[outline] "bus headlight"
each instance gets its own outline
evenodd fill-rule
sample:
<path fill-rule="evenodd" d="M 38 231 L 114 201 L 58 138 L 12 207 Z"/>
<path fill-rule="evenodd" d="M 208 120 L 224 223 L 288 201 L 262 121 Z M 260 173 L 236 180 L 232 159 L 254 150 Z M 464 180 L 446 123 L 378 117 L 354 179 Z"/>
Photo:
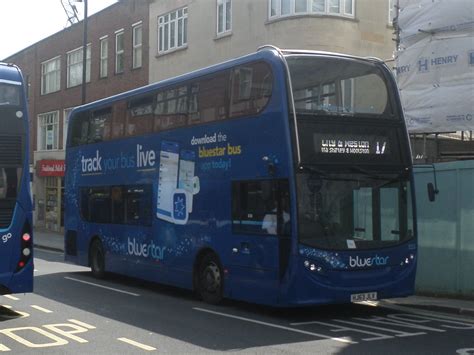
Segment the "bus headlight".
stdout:
<path fill-rule="evenodd" d="M 317 272 L 319 273 L 323 271 L 322 267 L 315 264 L 316 263 L 311 263 L 310 261 L 306 260 L 305 259 L 304 264 L 305 268 L 311 271 L 312 272 Z"/>

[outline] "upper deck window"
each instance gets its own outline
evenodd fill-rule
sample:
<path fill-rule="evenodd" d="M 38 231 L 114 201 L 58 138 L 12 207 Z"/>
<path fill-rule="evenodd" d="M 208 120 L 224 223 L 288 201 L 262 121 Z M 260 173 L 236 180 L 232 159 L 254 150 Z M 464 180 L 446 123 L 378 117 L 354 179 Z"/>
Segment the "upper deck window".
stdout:
<path fill-rule="evenodd" d="M 273 85 L 273 74 L 269 65 L 263 61 L 244 64 L 193 79 L 180 82 L 170 86 L 162 87 L 116 101 L 107 106 L 80 112 L 74 115 L 72 122 L 70 145 L 74 146 L 146 134 L 235 118 L 256 116 L 263 111 L 271 98 Z"/>
<path fill-rule="evenodd" d="M 11 105 L 18 106 L 20 103 L 20 90 L 21 86 L 8 84 L 0 83 L 0 106 L 7 105 Z"/>
<path fill-rule="evenodd" d="M 358 61 L 344 58 L 308 56 L 288 56 L 296 113 L 305 114 L 338 116 L 356 116 L 390 118 L 394 117 L 389 98 L 389 93 L 386 80 L 381 70 L 374 63 Z"/>
<path fill-rule="evenodd" d="M 353 18 L 354 16 L 354 4 L 355 0 L 269 0 L 269 19 L 275 19 L 283 17 L 306 15 L 324 15 L 339 16 Z"/>

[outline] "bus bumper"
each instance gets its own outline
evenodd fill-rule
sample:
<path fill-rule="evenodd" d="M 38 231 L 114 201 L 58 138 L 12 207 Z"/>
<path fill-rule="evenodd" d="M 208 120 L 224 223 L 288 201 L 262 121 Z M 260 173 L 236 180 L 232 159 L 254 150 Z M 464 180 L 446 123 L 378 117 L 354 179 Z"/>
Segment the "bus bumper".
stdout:
<path fill-rule="evenodd" d="M 280 300 L 281 306 L 301 306 L 343 303 L 351 303 L 351 296 L 359 294 L 376 294 L 376 300 L 409 296 L 414 294 L 415 288 L 416 261 L 406 265 L 392 265 L 381 268 L 358 270 L 327 270 L 316 268 L 312 270 L 304 266 L 304 258 L 299 259 L 288 286 L 283 288 Z"/>

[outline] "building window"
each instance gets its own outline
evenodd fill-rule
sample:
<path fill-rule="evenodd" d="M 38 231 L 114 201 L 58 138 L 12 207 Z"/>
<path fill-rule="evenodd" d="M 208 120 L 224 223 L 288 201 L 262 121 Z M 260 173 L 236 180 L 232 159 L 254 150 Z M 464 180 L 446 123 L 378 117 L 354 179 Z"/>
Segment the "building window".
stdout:
<path fill-rule="evenodd" d="M 82 84 L 83 66 L 83 49 L 82 47 L 67 53 L 67 86 L 68 88 L 80 85 Z M 87 45 L 86 60 L 86 82 L 90 82 L 91 58 L 91 45 L 89 44 Z"/>
<path fill-rule="evenodd" d="M 388 17 L 389 25 L 393 25 L 393 22 L 394 20 L 397 16 L 398 9 L 396 7 L 396 0 L 388 0 L 389 4 L 389 10 Z"/>
<path fill-rule="evenodd" d="M 174 11 L 158 17 L 159 29 L 158 27 L 159 48 L 158 52 L 163 53 L 186 46 L 187 44 L 187 20 L 188 18 L 187 7 Z"/>
<path fill-rule="evenodd" d="M 354 17 L 354 0 L 269 0 L 269 15 L 270 19 L 274 19 L 282 17 L 292 16 L 306 14 L 322 14 L 349 17 Z"/>
<path fill-rule="evenodd" d="M 231 30 L 232 25 L 232 21 L 231 10 L 232 10 L 231 6 L 232 0 L 217 0 L 217 35 L 232 31 Z"/>
<path fill-rule="evenodd" d="M 116 32 L 115 61 L 115 73 L 122 73 L 124 70 L 124 34 L 123 30 L 120 30 Z"/>
<path fill-rule="evenodd" d="M 38 150 L 54 150 L 58 149 L 58 111 L 57 111 L 47 113 L 38 115 L 38 128 L 39 126 L 38 135 Z"/>
<path fill-rule="evenodd" d="M 60 90 L 60 56 L 41 63 L 41 96 L 49 93 L 55 92 Z"/>
<path fill-rule="evenodd" d="M 108 76 L 108 38 L 107 36 L 100 38 L 100 78 L 104 78 Z"/>
<path fill-rule="evenodd" d="M 132 66 L 134 69 L 142 66 L 142 24 L 140 21 L 140 23 L 133 26 L 133 62 Z"/>

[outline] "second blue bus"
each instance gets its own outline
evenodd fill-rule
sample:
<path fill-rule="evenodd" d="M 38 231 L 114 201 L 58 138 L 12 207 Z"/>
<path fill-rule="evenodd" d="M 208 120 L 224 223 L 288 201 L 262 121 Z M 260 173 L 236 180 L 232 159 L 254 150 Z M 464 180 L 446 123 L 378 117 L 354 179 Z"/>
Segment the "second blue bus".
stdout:
<path fill-rule="evenodd" d="M 13 64 L 0 63 L 0 294 L 21 293 L 33 291 L 33 268 L 32 213 L 32 204 L 30 190 L 29 157 L 29 125 L 26 99 L 22 74 L 19 68 Z"/>

